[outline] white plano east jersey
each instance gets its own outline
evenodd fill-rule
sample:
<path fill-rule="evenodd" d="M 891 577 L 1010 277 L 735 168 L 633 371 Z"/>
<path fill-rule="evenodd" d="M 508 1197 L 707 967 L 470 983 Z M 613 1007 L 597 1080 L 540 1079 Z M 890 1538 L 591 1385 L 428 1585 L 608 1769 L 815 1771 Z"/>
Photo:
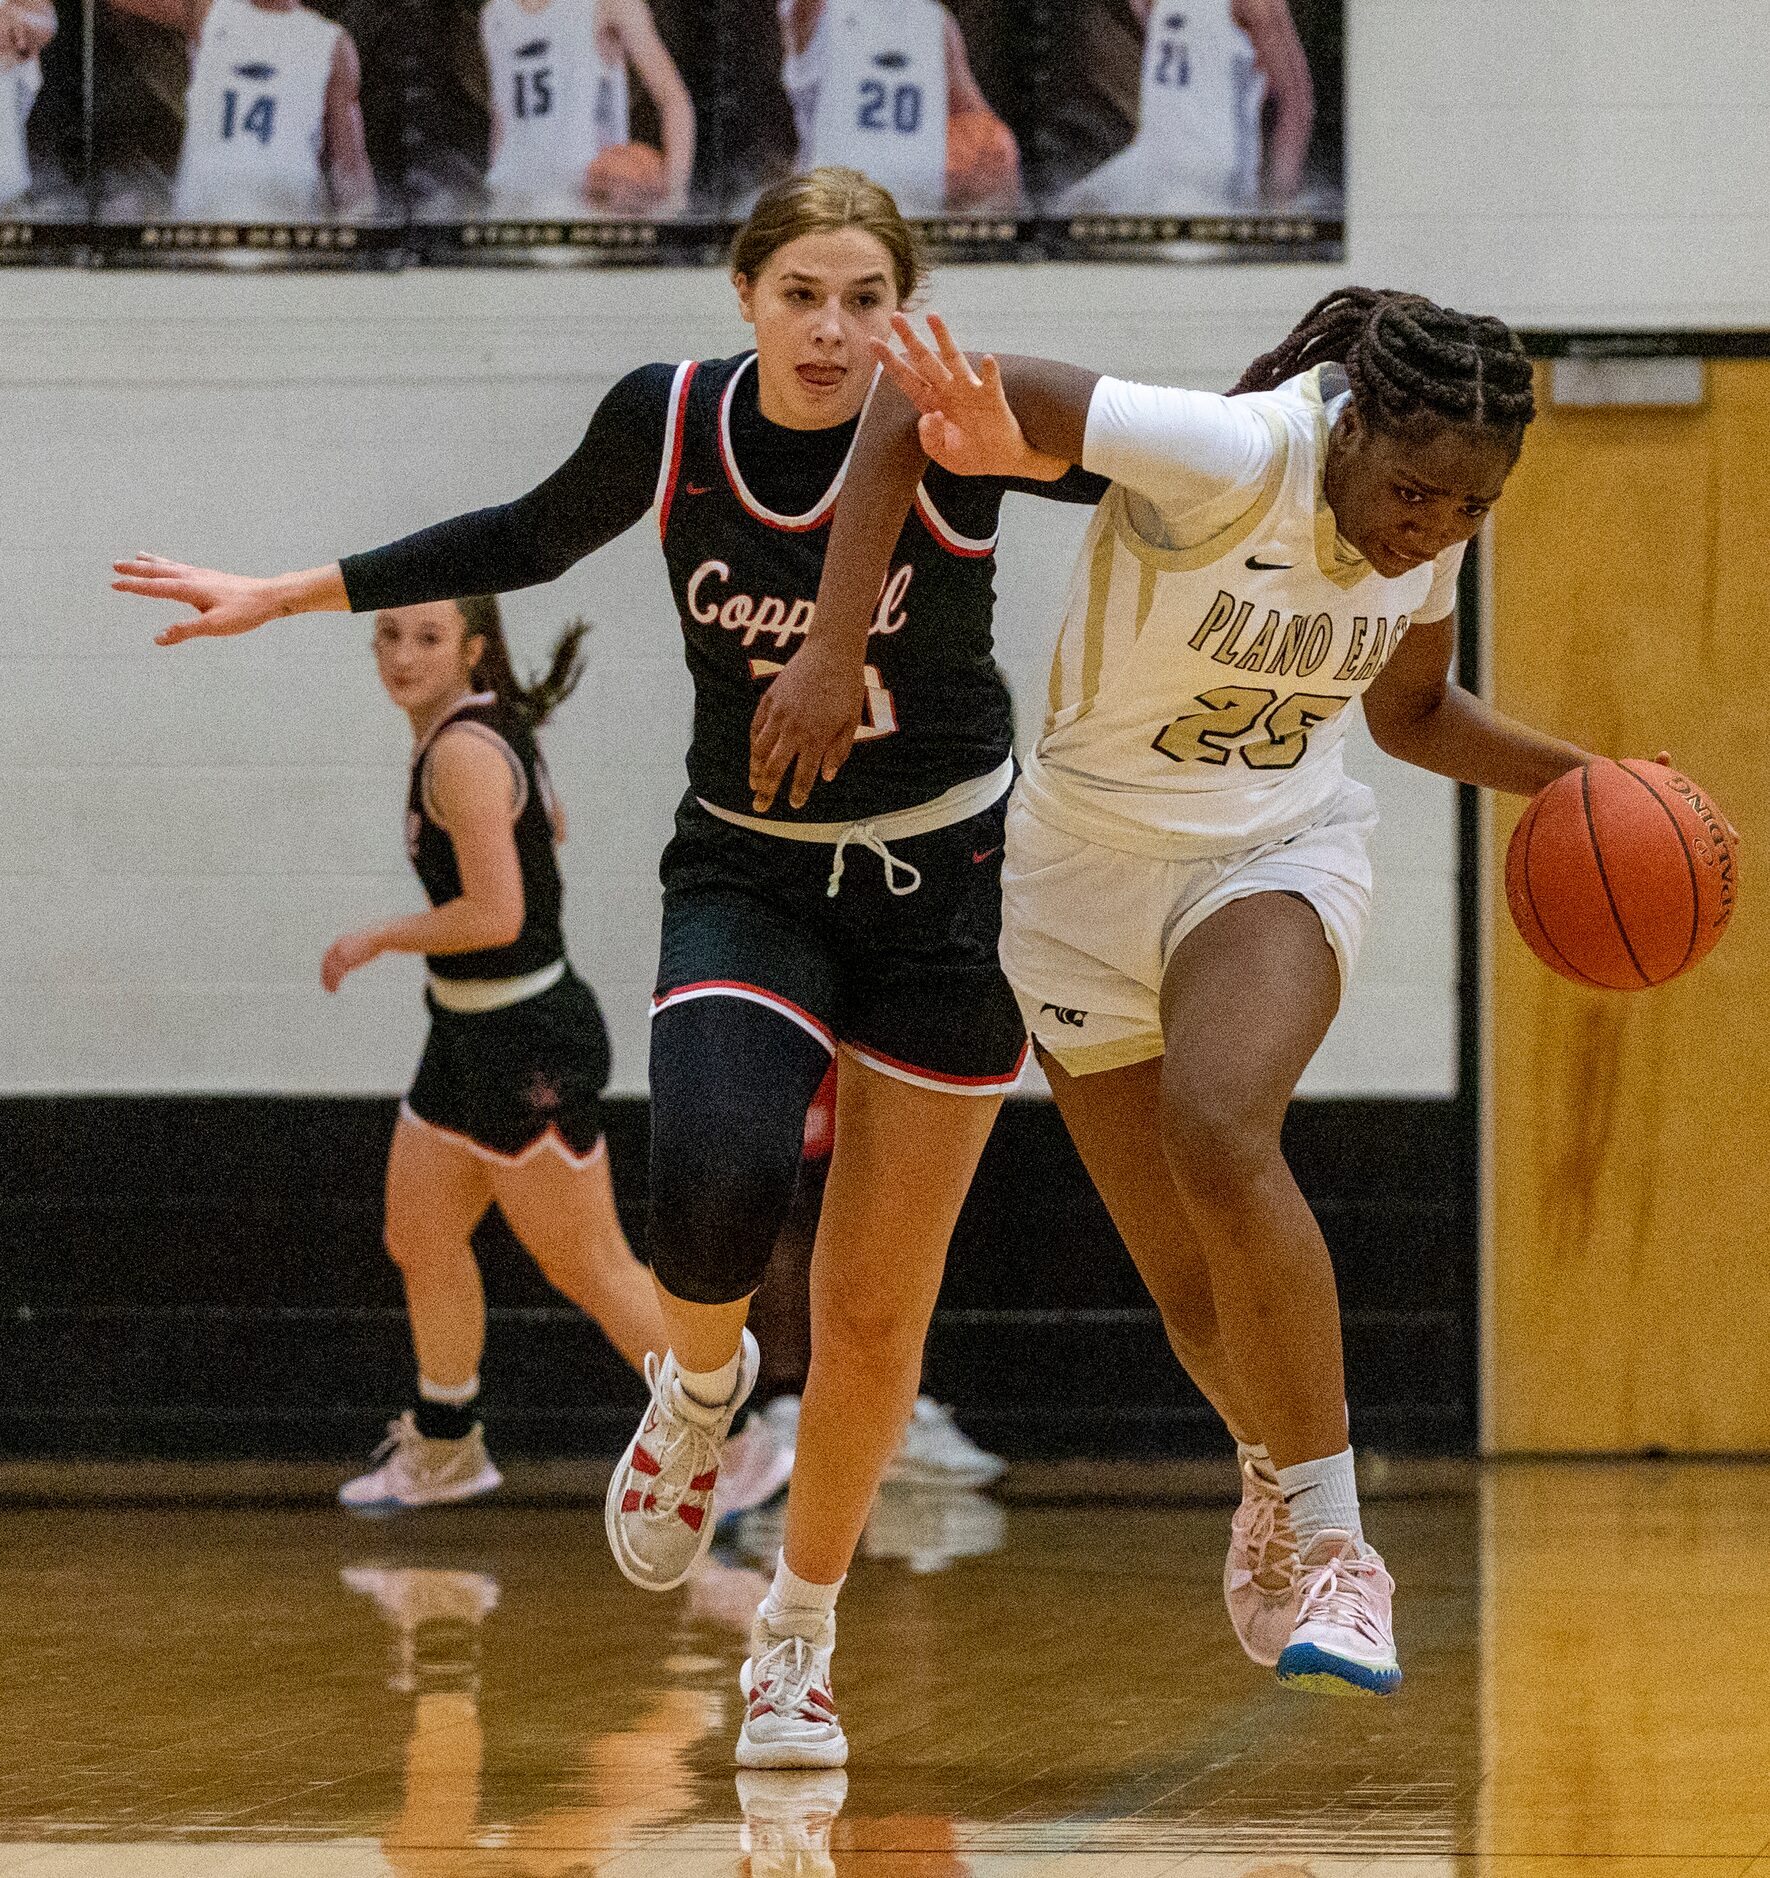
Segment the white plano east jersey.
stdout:
<path fill-rule="evenodd" d="M 341 29 L 305 7 L 275 10 L 244 0 L 212 0 L 193 59 L 175 204 L 178 215 L 186 220 L 300 222 L 322 217 L 328 207 L 321 166 L 327 91 Z"/>
<path fill-rule="evenodd" d="M 630 111 L 627 65 L 619 50 L 599 43 L 596 0 L 552 0 L 538 7 L 525 7 L 516 0 L 488 0 L 479 20 L 499 141 L 485 182 L 502 207 L 543 214 L 584 215 L 587 167 L 601 151 L 630 141 Z"/>
<path fill-rule="evenodd" d="M 26 123 L 41 84 L 40 67 L 35 59 L 10 64 L 0 63 L 0 206 L 14 201 L 29 189 L 31 181 L 26 144 Z"/>
<path fill-rule="evenodd" d="M 1101 380 L 1089 414 L 1084 464 L 1115 479 L 1081 550 L 1052 667 L 1047 722 L 1022 784 L 1027 803 L 1042 820 L 1090 842 L 1174 860 L 1227 854 L 1291 837 L 1328 809 L 1343 783 L 1342 742 L 1355 701 L 1377 676 L 1415 619 L 1436 620 L 1453 612 L 1461 545 L 1395 580 L 1382 577 L 1340 537 L 1322 489 L 1327 437 L 1345 396 L 1343 372 L 1331 366 L 1306 372 L 1274 391 L 1228 399 Z M 1133 485 L 1158 494 L 1211 454 L 1236 463 L 1234 477 L 1188 509 L 1214 531 L 1176 546 L 1165 509 Z"/>
<path fill-rule="evenodd" d="M 793 22 L 805 10 L 793 0 L 780 0 L 787 52 L 782 79 L 792 105 L 799 139 L 798 168 L 835 164 L 857 168 L 892 191 L 906 214 L 938 214 L 945 206 L 948 106 L 945 9 L 934 0 L 826 0 L 805 49 L 792 54 Z"/>

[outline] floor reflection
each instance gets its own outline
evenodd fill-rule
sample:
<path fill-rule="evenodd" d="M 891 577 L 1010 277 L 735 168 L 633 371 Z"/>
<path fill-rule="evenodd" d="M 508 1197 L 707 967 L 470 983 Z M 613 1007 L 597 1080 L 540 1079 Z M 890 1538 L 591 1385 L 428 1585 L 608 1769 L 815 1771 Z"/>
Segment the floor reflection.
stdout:
<path fill-rule="evenodd" d="M 367 1531 L 324 1510 L 0 1513 L 0 1592 L 11 1620 L 0 1723 L 0 1875 L 50 1878 L 836 1878 L 1326 1878 L 1448 1874 L 1744 1874 L 1770 1846 L 1770 1618 L 1754 1590 L 1770 1495 L 1767 1470 L 1566 1468 L 1499 1471 L 1474 1495 L 1382 1503 L 1371 1515 L 1397 1575 L 1407 1689 L 1392 1703 L 1330 1703 L 1283 1692 L 1236 1651 L 1216 1589 L 1228 1508 L 1004 1507 L 972 1496 L 907 1495 L 879 1510 L 845 1596 L 836 1683 L 855 1757 L 846 1775 L 739 1774 L 731 1760 L 744 1634 L 778 1540 L 778 1523 L 752 1519 L 683 1593 L 652 1600 L 624 1585 L 606 1560 L 598 1512 L 477 1507 Z"/>

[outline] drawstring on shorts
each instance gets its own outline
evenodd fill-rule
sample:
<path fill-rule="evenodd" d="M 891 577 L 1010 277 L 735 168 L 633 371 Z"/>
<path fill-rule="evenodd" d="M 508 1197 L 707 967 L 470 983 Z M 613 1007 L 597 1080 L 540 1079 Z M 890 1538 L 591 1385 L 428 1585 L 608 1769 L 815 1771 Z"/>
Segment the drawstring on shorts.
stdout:
<path fill-rule="evenodd" d="M 894 896 L 904 897 L 918 890 L 922 882 L 921 873 L 914 865 L 893 854 L 872 822 L 850 824 L 844 827 L 835 842 L 833 862 L 826 889 L 827 897 L 833 898 L 838 895 L 845 868 L 845 849 L 852 840 L 878 855 L 884 865 L 885 885 Z M 906 878 L 906 884 L 899 885 L 897 875 L 901 872 Z"/>

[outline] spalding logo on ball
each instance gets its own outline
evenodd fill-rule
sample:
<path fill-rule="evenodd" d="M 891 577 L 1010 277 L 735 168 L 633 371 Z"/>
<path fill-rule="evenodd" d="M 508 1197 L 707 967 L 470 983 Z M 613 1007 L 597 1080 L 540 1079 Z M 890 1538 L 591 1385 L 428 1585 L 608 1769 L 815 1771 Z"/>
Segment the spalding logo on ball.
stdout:
<path fill-rule="evenodd" d="M 1506 856 L 1506 896 L 1514 923 L 1533 952 L 1560 975 L 1582 985 L 1620 991 L 1664 984 L 1698 963 L 1720 939 L 1737 904 L 1738 840 L 1710 796 L 1687 778 L 1658 762 L 1599 760 L 1563 775 L 1535 795 L 1515 829 Z"/>

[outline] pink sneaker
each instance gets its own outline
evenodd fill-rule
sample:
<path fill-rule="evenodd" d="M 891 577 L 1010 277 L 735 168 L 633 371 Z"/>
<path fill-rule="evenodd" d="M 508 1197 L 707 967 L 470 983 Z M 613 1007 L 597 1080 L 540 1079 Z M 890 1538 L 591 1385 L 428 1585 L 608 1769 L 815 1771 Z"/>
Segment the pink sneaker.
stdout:
<path fill-rule="evenodd" d="M 1296 1623 L 1276 1665 L 1279 1682 L 1324 1693 L 1391 1695 L 1403 1681 L 1393 1642 L 1392 1603 L 1394 1584 L 1377 1553 L 1344 1530 L 1325 1529 L 1315 1534 L 1297 1564 L 1300 1595 Z"/>
<path fill-rule="evenodd" d="M 1298 1595 L 1296 1546 L 1281 1490 L 1250 1462 L 1242 1462 L 1242 1499 L 1232 1519 L 1231 1538 L 1224 1570 L 1224 1598 L 1236 1637 L 1251 1660 L 1265 1668 L 1275 1667 L 1291 1635 L 1296 1618 Z"/>

